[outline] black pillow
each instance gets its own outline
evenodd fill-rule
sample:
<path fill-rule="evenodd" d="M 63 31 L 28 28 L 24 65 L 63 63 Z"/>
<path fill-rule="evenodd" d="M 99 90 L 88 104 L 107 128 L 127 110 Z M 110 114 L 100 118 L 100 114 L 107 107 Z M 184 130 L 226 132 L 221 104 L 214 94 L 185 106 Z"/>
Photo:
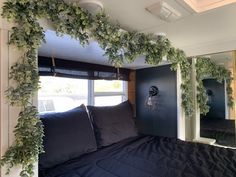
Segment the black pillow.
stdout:
<path fill-rule="evenodd" d="M 99 107 L 89 106 L 87 107 L 89 111 L 90 117 L 91 118 L 94 125 L 96 139 L 97 139 L 98 146 L 106 146 L 120 141 L 127 138 L 137 136 L 137 132 L 133 118 L 132 108 L 130 103 L 127 101 L 115 106 L 111 106 Z"/>
<path fill-rule="evenodd" d="M 97 149 L 94 133 L 85 108 L 81 106 L 66 112 L 58 113 L 51 113 L 40 116 L 44 127 L 44 132 L 45 136 L 43 142 L 45 153 L 41 154 L 39 158 L 39 165 L 43 168 L 49 168 L 53 166 L 64 162 L 71 159 L 78 157 L 83 154 L 93 151 Z"/>

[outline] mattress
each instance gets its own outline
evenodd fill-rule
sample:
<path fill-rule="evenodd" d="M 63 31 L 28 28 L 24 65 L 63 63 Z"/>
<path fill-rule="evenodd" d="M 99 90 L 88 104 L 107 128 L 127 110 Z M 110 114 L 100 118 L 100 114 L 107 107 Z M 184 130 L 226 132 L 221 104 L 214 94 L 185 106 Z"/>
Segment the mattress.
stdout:
<path fill-rule="evenodd" d="M 236 177 L 236 151 L 232 149 L 227 149 L 196 143 L 186 142 L 173 138 L 169 138 L 153 136 L 138 136 L 140 137 L 130 138 L 105 148 L 100 149 L 95 152 L 91 153 L 57 166 L 50 169 L 40 169 L 40 177 Z"/>

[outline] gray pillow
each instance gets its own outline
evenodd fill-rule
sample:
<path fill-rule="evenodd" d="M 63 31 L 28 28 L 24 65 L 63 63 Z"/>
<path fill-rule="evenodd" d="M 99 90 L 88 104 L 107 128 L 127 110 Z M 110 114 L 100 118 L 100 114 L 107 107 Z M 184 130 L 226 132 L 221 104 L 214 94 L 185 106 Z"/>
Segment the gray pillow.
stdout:
<path fill-rule="evenodd" d="M 89 106 L 87 107 L 94 126 L 95 135 L 97 140 L 98 146 L 106 146 L 120 141 L 127 138 L 137 136 L 137 132 L 133 118 L 133 114 L 131 104 L 127 101 L 115 106 L 111 106 L 99 107 Z"/>
<path fill-rule="evenodd" d="M 39 158 L 39 165 L 43 168 L 49 168 L 56 165 L 77 157 L 81 156 L 83 154 L 96 150 L 97 148 L 96 142 L 94 134 L 91 123 L 89 120 L 86 110 L 82 105 L 69 111 L 60 113 L 51 113 L 40 116 L 44 127 L 44 132 L 45 136 L 43 142 L 45 153 L 41 154 Z"/>

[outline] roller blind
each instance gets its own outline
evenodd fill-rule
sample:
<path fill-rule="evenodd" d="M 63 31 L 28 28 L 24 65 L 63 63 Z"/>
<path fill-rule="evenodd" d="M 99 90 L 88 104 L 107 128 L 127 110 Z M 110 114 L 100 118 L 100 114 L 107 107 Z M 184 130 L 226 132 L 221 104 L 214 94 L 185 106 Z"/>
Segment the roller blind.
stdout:
<path fill-rule="evenodd" d="M 118 69 L 114 67 L 102 65 L 87 63 L 69 60 L 54 58 L 56 59 L 51 59 L 53 58 L 39 56 L 38 59 L 38 63 L 39 75 L 42 76 L 56 76 L 60 77 L 77 78 L 83 79 L 98 80 L 104 79 L 107 80 L 123 80 L 128 81 L 129 79 L 129 75 L 130 71 L 129 69 L 121 68 Z"/>

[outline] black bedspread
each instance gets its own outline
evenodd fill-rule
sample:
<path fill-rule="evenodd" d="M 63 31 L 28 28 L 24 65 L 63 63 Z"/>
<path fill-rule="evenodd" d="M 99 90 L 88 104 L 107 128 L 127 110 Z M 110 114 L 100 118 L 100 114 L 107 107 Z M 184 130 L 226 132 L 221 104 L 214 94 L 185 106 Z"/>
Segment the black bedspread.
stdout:
<path fill-rule="evenodd" d="M 40 177 L 236 177 L 236 152 L 235 150 L 220 148 L 212 146 L 195 143 L 190 143 L 170 138 L 157 137 L 151 136 L 143 136 L 124 140 L 124 141 L 99 150 L 84 156 L 53 168 L 41 172 Z"/>
<path fill-rule="evenodd" d="M 235 147 L 236 146 L 235 127 L 235 120 L 217 119 L 212 119 L 202 118 L 200 122 L 200 133 L 201 137 L 204 137 L 216 139 L 216 143 L 222 145 Z"/>

